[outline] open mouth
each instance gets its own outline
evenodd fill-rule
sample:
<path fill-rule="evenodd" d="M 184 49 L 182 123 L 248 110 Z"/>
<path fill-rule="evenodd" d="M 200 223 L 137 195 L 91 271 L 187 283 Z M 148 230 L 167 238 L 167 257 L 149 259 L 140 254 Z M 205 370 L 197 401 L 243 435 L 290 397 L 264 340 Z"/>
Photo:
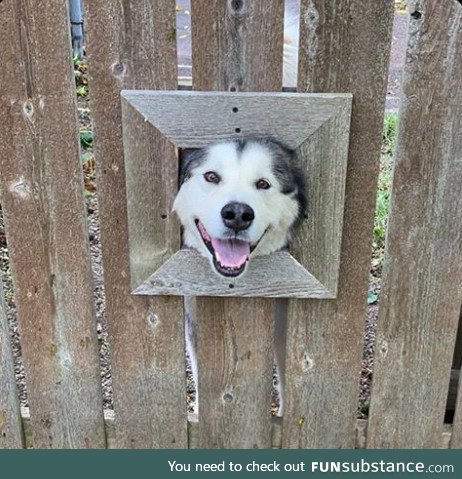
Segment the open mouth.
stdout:
<path fill-rule="evenodd" d="M 256 242 L 248 242 L 237 238 L 223 239 L 212 238 L 200 221 L 196 218 L 195 222 L 202 239 L 205 245 L 212 255 L 213 259 L 213 263 L 217 271 L 223 276 L 234 277 L 240 275 L 244 270 L 252 252 L 257 246 L 261 238 Z"/>

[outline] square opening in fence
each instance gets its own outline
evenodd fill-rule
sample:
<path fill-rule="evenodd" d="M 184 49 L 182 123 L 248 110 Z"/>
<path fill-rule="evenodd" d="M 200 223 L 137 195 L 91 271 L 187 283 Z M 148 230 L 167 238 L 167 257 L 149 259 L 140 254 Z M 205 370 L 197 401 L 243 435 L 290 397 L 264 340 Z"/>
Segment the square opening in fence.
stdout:
<path fill-rule="evenodd" d="M 248 296 L 319 298 L 336 298 L 339 272 L 351 104 L 351 94 L 239 93 L 171 91 L 122 91 L 123 133 L 129 230 L 130 270 L 133 293 L 143 295 Z M 308 214 L 287 250 L 251 259 L 243 275 L 233 278 L 219 277 L 212 269 L 209 261 L 194 250 L 181 249 L 181 228 L 178 220 L 172 212 L 172 205 L 178 190 L 179 150 L 197 148 L 238 137 L 243 135 L 272 136 L 296 151 L 308 180 Z"/>

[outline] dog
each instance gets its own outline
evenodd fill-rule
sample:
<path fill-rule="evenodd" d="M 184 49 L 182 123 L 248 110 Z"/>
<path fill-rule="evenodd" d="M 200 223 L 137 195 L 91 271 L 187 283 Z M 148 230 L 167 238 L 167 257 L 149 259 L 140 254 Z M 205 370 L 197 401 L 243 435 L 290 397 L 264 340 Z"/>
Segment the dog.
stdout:
<path fill-rule="evenodd" d="M 185 247 L 193 248 L 210 261 L 211 273 L 229 277 L 237 277 L 244 274 L 248 263 L 255 256 L 267 255 L 286 247 L 292 233 L 306 215 L 307 205 L 306 180 L 299 163 L 296 152 L 274 138 L 265 136 L 252 136 L 224 141 L 194 150 L 183 150 L 180 171 L 180 187 L 173 206 L 183 228 L 183 243 Z M 285 350 L 284 304 L 278 303 L 275 312 L 275 353 L 279 379 L 278 388 L 280 403 L 278 416 L 283 412 L 282 396 Z M 186 347 L 196 388 L 196 413 L 198 406 L 196 345 L 197 341 L 193 298 L 187 298 L 185 302 L 186 316 Z"/>
<path fill-rule="evenodd" d="M 292 230 L 303 218 L 307 206 L 305 182 L 295 152 L 277 140 L 267 137 L 245 137 L 211 145 L 205 148 L 184 152 L 180 173 L 180 188 L 173 205 L 183 227 L 183 242 L 185 246 L 195 249 L 210 260 L 213 270 L 220 275 L 234 277 L 244 273 L 247 262 L 254 256 L 267 255 L 286 246 Z"/>

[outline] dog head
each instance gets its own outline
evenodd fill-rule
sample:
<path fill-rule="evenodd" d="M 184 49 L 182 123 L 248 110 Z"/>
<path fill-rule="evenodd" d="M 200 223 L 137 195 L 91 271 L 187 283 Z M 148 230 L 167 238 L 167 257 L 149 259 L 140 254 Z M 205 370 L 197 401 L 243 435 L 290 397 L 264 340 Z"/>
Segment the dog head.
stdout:
<path fill-rule="evenodd" d="M 268 254 L 278 250 L 286 245 L 292 229 L 304 215 L 307 204 L 304 178 L 298 164 L 295 152 L 274 139 L 263 137 L 253 137 L 219 143 L 197 150 L 184 150 L 180 175 L 180 188 L 173 207 L 182 223 L 184 244 L 199 251 L 202 255 L 210 259 L 216 271 L 223 276 L 237 276 L 244 272 L 248 260 L 253 256 Z"/>

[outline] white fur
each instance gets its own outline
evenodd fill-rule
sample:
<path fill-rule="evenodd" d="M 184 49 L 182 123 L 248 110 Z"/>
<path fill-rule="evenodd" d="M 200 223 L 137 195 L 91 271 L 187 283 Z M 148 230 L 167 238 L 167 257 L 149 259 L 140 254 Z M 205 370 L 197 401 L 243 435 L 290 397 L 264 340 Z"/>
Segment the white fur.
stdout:
<path fill-rule="evenodd" d="M 230 236 L 221 217 L 221 210 L 227 204 L 234 201 L 248 204 L 255 211 L 255 218 L 250 227 L 242 233 L 244 240 L 251 242 L 261 241 L 250 256 L 265 255 L 280 249 L 287 243 L 289 230 L 298 215 L 298 204 L 294 198 L 281 192 L 280 185 L 271 168 L 272 161 L 270 151 L 263 145 L 250 142 L 240 154 L 237 150 L 236 143 L 229 142 L 214 145 L 208 149 L 206 161 L 192 171 L 192 176 L 182 185 L 174 203 L 174 210 L 178 215 L 184 228 L 183 240 L 186 246 L 194 248 L 207 258 L 213 259 L 205 245 L 195 224 L 195 219 L 199 219 L 212 238 L 225 238 Z M 208 183 L 204 178 L 204 173 L 214 170 L 221 178 L 220 184 Z M 272 185 L 269 190 L 256 189 L 256 182 L 261 179 L 265 179 Z"/>
<path fill-rule="evenodd" d="M 281 186 L 272 171 L 272 159 L 270 149 L 257 142 L 249 142 L 242 152 L 238 152 L 236 143 L 226 142 L 214 145 L 208 149 L 206 158 L 200 165 L 192 170 L 191 175 L 182 185 L 174 203 L 174 208 L 180 219 L 184 229 L 184 244 L 197 250 L 212 261 L 212 256 L 203 241 L 195 223 L 196 218 L 200 220 L 212 238 L 225 238 L 227 231 L 220 214 L 223 206 L 234 201 L 248 204 L 255 211 L 255 218 L 250 227 L 244 233 L 247 241 L 254 242 L 261 240 L 251 256 L 268 254 L 282 248 L 287 242 L 290 228 L 298 215 L 298 205 L 294 197 L 281 193 Z M 279 417 L 283 412 L 283 401 L 282 394 L 284 378 L 285 336 L 285 324 L 284 303 L 278 302 L 275 314 L 275 351 L 279 380 L 277 386 L 280 400 Z M 195 412 L 198 413 L 199 393 L 197 380 L 198 372 L 196 353 L 196 316 L 193 298 L 186 298 L 186 346 L 196 387 L 196 403 Z M 221 178 L 219 185 L 205 181 L 204 174 L 210 171 L 217 173 Z M 267 190 L 256 189 L 256 182 L 261 179 L 265 179 L 271 184 L 271 188 Z M 212 265 L 211 270 L 216 271 Z"/>

